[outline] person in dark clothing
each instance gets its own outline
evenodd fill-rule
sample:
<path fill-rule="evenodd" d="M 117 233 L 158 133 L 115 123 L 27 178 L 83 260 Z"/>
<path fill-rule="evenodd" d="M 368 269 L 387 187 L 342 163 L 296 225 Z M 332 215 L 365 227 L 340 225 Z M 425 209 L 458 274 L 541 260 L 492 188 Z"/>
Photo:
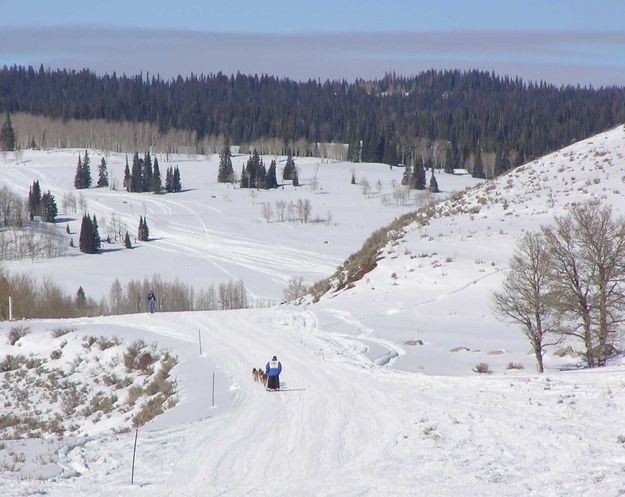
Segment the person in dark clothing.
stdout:
<path fill-rule="evenodd" d="M 156 300 L 154 292 L 150 290 L 147 297 L 148 310 L 150 313 L 154 313 L 156 309 Z"/>
<path fill-rule="evenodd" d="M 266 372 L 268 377 L 267 384 L 267 389 L 272 390 L 280 390 L 280 385 L 279 376 L 282 370 L 282 364 L 277 360 L 277 356 L 273 356 L 271 360 L 266 365 Z"/>

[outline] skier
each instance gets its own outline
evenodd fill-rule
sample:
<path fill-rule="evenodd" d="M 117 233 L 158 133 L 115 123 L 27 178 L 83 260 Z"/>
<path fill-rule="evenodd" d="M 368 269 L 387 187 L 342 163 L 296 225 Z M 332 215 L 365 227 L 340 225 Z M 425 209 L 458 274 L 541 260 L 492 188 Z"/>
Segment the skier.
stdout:
<path fill-rule="evenodd" d="M 266 372 L 268 376 L 267 387 L 268 390 L 280 390 L 280 385 L 279 376 L 282 370 L 282 364 L 277 360 L 277 356 L 273 355 L 272 360 L 266 364 Z"/>
<path fill-rule="evenodd" d="M 156 299 L 153 290 L 150 290 L 147 297 L 148 310 L 150 313 L 154 313 L 156 309 Z"/>

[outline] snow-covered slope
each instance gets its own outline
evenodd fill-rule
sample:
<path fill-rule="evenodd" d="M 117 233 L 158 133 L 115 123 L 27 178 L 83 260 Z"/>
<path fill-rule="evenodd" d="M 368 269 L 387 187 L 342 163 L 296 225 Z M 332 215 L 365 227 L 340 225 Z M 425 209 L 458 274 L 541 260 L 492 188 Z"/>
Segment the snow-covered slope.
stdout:
<path fill-rule="evenodd" d="M 481 184 L 437 205 L 434 217 L 424 225 L 415 222 L 405 227 L 405 234 L 382 249 L 376 268 L 348 290 L 327 293 L 315 309 L 324 328 L 331 332 L 356 336 L 371 346 L 369 356 L 382 362 L 390 358 L 396 368 L 435 374 L 472 374 L 472 366 L 485 361 L 497 372 L 503 372 L 509 362 L 520 363 L 532 371 L 534 365 L 529 345 L 518 328 L 496 321 L 491 306 L 492 291 L 499 288 L 518 237 L 526 230 L 533 231 L 553 222 L 554 216 L 566 214 L 571 203 L 595 199 L 613 207 L 616 215 L 625 215 L 625 128 L 620 126 L 525 165 L 495 180 Z M 547 367 L 555 367 L 578 360 L 565 360 L 548 355 Z"/>
<path fill-rule="evenodd" d="M 82 213 L 64 208 L 64 197 L 71 193 L 80 205 L 80 194 L 84 197 L 87 213 L 97 216 L 101 238 L 115 237 L 116 228 L 127 229 L 135 241 L 140 215 L 147 218 L 152 242 L 135 244 L 136 250 L 123 250 L 122 239 L 106 245 L 94 264 L 94 256 L 79 255 L 78 249 L 70 250 L 67 257 L 52 260 L 12 261 L 6 264 L 9 269 L 41 276 L 46 275 L 63 284 L 72 294 L 82 285 L 87 295 L 97 300 L 108 294 L 115 277 L 122 283 L 159 274 L 167 282 L 177 278 L 198 289 L 233 280 L 242 280 L 253 298 L 258 301 L 280 302 L 287 281 L 293 277 L 303 277 L 305 281 L 313 282 L 330 274 L 339 263 L 360 245 L 373 230 L 415 207 L 423 195 L 413 193 L 407 204 L 398 206 L 393 199 L 394 185 L 400 184 L 403 169 L 379 164 L 355 164 L 315 158 L 296 158 L 301 187 L 293 188 L 287 180 L 285 187 L 274 190 L 241 189 L 236 186 L 217 183 L 218 156 L 157 155 L 163 178 L 168 167 L 179 166 L 184 191 L 174 194 L 128 193 L 122 187 L 126 155 L 105 153 L 112 182 L 118 189 L 96 188 L 76 190 L 73 185 L 78 157 L 84 150 L 26 150 L 19 153 L 0 154 L 0 182 L 26 197 L 33 181 L 38 180 L 44 192 L 50 190 L 59 205 L 58 230 L 63 235 L 68 224 L 77 246 Z M 450 193 L 479 182 L 469 177 L 440 174 L 438 179 L 441 190 Z M 300 201 L 310 200 L 311 208 L 310 223 L 289 219 L 288 204 Z M 104 154 L 90 150 L 92 178 L 97 179 L 97 166 Z M 233 158 L 234 169 L 238 175 L 248 156 L 240 155 Z M 285 221 L 278 221 L 276 202 L 286 202 Z M 271 206 L 275 215 L 267 222 L 262 214 L 263 203 Z M 366 180 L 369 185 L 366 196 L 361 186 L 350 184 L 353 171 L 358 182 Z M 285 157 L 277 157 L 280 178 Z M 263 158 L 267 164 L 273 157 L 268 156 Z M 103 266 L 114 270 L 100 271 Z"/>
<path fill-rule="evenodd" d="M 63 441 L 57 463 L 64 471 L 52 481 L 20 479 L 20 474 L 4 473 L 0 480 L 1 495 L 100 496 L 134 495 L 149 496 L 280 496 L 437 495 L 442 496 L 615 495 L 623 489 L 624 456 L 622 418 L 625 401 L 622 371 L 614 368 L 597 372 L 568 372 L 537 377 L 530 374 L 466 378 L 432 377 L 373 366 L 361 353 L 359 342 L 330 335 L 318 323 L 314 313 L 299 310 L 275 309 L 124 316 L 68 321 L 82 334 L 107 330 L 156 341 L 177 351 L 182 362 L 174 371 L 179 376 L 179 405 L 139 431 L 134 487 L 129 486 L 134 433 Z M 251 367 L 262 365 L 275 352 L 283 362 L 285 391 L 270 394 L 251 379 Z M 216 408 L 211 408 L 211 377 L 217 371 Z M 199 357 L 197 330 L 201 330 L 205 354 Z M 18 458 L 24 449 L 11 446 Z"/>
<path fill-rule="evenodd" d="M 625 205 L 619 192 L 625 176 L 625 131 L 621 127 L 562 150 L 438 205 L 439 214 L 425 226 L 410 225 L 401 239 L 385 248 L 376 268 L 348 290 L 326 294 L 319 303 L 222 312 L 166 313 L 25 322 L 31 329 L 30 341 L 46 340 L 53 327 L 74 327 L 77 335 L 119 336 L 128 342 L 140 338 L 178 355 L 179 363 L 172 371 L 178 381 L 178 404 L 139 430 L 135 484 L 129 485 L 134 433 L 97 435 L 51 443 L 48 449 L 9 441 L 1 451 L 5 464 L 19 466 L 22 452 L 47 450 L 46 467 L 38 473 L 58 476 L 40 481 L 4 465 L 0 478 L 1 496 L 45 494 L 52 496 L 340 496 L 597 496 L 625 493 L 625 452 L 623 360 L 616 360 L 602 370 L 559 371 L 560 362 L 549 356 L 546 375 L 535 376 L 529 348 L 519 330 L 495 321 L 490 312 L 490 294 L 500 281 L 518 234 L 548 222 L 574 201 L 600 196 L 620 213 Z M 330 267 L 360 244 L 365 235 L 398 213 L 369 198 L 338 185 L 345 202 L 345 219 L 332 209 L 337 231 L 323 227 L 325 246 L 338 247 Z M 201 268 L 225 264 L 226 256 L 187 258 L 214 236 L 207 225 L 197 231 L 194 206 L 203 205 L 207 194 L 197 190 L 194 202 L 184 200 L 191 192 L 172 198 L 172 223 L 151 218 L 160 237 L 187 240 L 181 260 Z M 275 246 L 273 238 L 264 236 L 264 220 L 249 221 L 251 213 L 260 211 L 221 184 L 208 187 L 220 200 L 218 209 L 249 213 L 241 225 L 254 233 L 227 231 L 236 221 L 232 216 L 215 231 L 238 247 L 261 236 L 261 246 Z M 275 353 L 282 360 L 285 392 L 269 393 L 251 379 L 251 368 L 261 366 Z M 292 244 L 299 256 L 317 242 L 323 222 L 303 232 L 291 224 Z M 137 197 L 117 192 L 88 192 L 90 205 L 105 209 L 117 194 L 122 210 Z M 33 181 L 22 166 L 9 166 L 0 173 L 22 189 Z M 265 288 L 266 271 L 259 271 L 245 283 L 259 295 L 274 295 L 278 287 Z M 11 264 L 12 269 L 34 267 L 54 271 L 59 261 Z M 336 164 L 337 185 L 348 184 L 351 166 Z M 160 239 L 141 247 L 144 257 L 152 251 L 168 254 Z M 496 374 L 475 375 L 470 368 L 484 360 Z M 90 265 L 92 278 L 103 277 L 110 267 Z M 71 185 L 65 168 L 52 183 Z M 506 362 L 523 362 L 525 370 L 504 370 Z M 330 254 L 321 255 L 312 276 L 319 273 Z M 173 273 L 191 274 L 169 258 Z M 133 261 L 138 272 L 152 273 L 137 259 Z M 176 218 L 186 211 L 194 221 L 185 223 Z M 212 398 L 212 373 L 216 373 L 215 407 Z M 137 205 L 134 212 L 124 211 L 129 220 L 140 213 Z M 184 223 L 188 239 L 175 229 Z M 251 257 L 265 261 L 249 245 Z M 42 163 L 33 169 L 43 173 L 47 166 Z M 0 335 L 11 327 L 2 322 Z M 279 273 L 298 275 L 281 267 Z"/>

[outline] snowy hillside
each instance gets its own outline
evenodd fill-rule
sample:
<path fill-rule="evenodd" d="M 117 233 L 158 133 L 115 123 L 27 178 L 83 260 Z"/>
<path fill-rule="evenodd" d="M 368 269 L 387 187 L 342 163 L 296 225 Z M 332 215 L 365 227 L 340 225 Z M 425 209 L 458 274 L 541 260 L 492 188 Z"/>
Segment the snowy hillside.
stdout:
<path fill-rule="evenodd" d="M 176 381 L 176 404 L 139 430 L 135 482 L 129 485 L 134 432 L 116 433 L 85 421 L 66 439 L 2 440 L 0 447 L 0 495 L 13 496 L 44 494 L 52 496 L 348 496 L 603 496 L 625 494 L 625 386 L 622 359 L 613 360 L 608 368 L 589 371 L 575 369 L 576 358 L 548 356 L 544 376 L 534 374 L 529 344 L 518 329 L 495 321 L 490 309 L 490 294 L 500 283 L 518 234 L 547 223 L 573 202 L 596 196 L 624 212 L 625 130 L 621 126 L 520 168 L 492 182 L 486 182 L 435 206 L 437 215 L 424 226 L 412 223 L 398 240 L 385 247 L 376 267 L 348 289 L 325 294 L 319 302 L 232 311 L 141 314 L 64 320 L 24 320 L 30 333 L 10 347 L 6 343 L 12 323 L 0 323 L 0 360 L 19 349 L 48 357 L 60 344 L 50 343 L 52 329 L 71 329 L 77 343 L 85 336 L 120 338 L 117 360 L 123 360 L 125 346 L 139 339 L 179 358 L 171 373 Z M 63 259 L 8 262 L 11 271 L 46 272 L 64 280 L 70 290 L 82 284 L 91 296 L 106 295 L 111 279 L 150 276 L 156 266 L 164 278 L 178 277 L 199 286 L 234 277 L 243 279 L 255 297 L 279 300 L 287 278 L 302 275 L 310 282 L 327 276 L 376 229 L 406 211 L 374 192 L 364 196 L 361 188 L 350 184 L 351 168 L 392 197 L 392 180 L 399 184 L 401 171 L 378 165 L 320 164 L 315 158 L 300 161 L 307 186 L 249 196 L 249 192 L 215 183 L 217 158 L 183 161 L 179 158 L 184 193 L 160 196 L 93 190 L 85 192 L 90 208 L 105 217 L 115 211 L 132 227 L 146 211 L 154 239 L 132 251 L 118 250 L 95 256 L 73 254 Z M 18 165 L 5 156 L 0 178 L 24 193 L 35 178 L 54 192 L 71 189 L 77 151 L 24 152 Z M 260 201 L 292 200 L 307 195 L 319 223 L 266 222 L 260 212 Z M 276 353 L 283 364 L 284 391 L 269 393 L 251 379 L 251 368 L 263 366 Z M 128 392 L 119 392 L 108 420 L 125 421 Z M 462 190 L 469 178 L 441 175 L 438 184 L 448 192 Z M 478 376 L 471 370 L 479 362 L 487 362 L 495 374 Z M 123 156 L 109 156 L 113 176 L 120 177 Z M 15 407 L 0 407 L 0 424 Z M 525 369 L 505 369 L 509 362 L 522 363 Z M 329 209 L 332 222 L 321 221 Z"/>
<path fill-rule="evenodd" d="M 73 185 L 78 157 L 85 150 L 27 150 L 19 153 L 3 153 L 0 157 L 0 182 L 26 197 L 33 181 L 38 180 L 43 191 L 50 190 L 59 205 L 58 231 L 64 235 L 68 225 L 77 246 L 82 215 L 80 207 L 69 213 L 62 200 L 69 194 L 75 195 L 78 205 L 82 193 L 88 213 L 97 215 L 101 238 L 114 237 L 119 228 L 136 237 L 140 216 L 145 216 L 149 224 L 151 243 L 138 243 L 136 250 L 123 250 L 122 240 L 104 245 L 95 265 L 93 256 L 80 255 L 78 249 L 70 250 L 67 257 L 50 260 L 9 261 L 6 265 L 9 269 L 41 276 L 46 275 L 60 282 L 73 294 L 82 285 L 87 295 L 97 300 L 108 294 L 115 277 L 124 285 L 129 281 L 160 274 L 163 280 L 172 281 L 177 278 L 198 289 L 233 279 L 243 281 L 254 300 L 279 302 L 288 279 L 301 276 L 310 283 L 327 276 L 374 230 L 421 203 L 423 195 L 414 193 L 401 206 L 392 196 L 400 186 L 403 169 L 379 164 L 351 164 L 312 158 L 296 159 L 301 187 L 293 188 L 288 180 L 285 186 L 276 190 L 240 189 L 236 186 L 217 183 L 218 157 L 157 155 L 163 175 L 167 167 L 179 166 L 184 191 L 174 194 L 128 193 L 121 187 L 126 157 L 122 154 L 105 154 L 111 179 L 117 189 L 95 188 L 76 190 Z M 443 194 L 460 190 L 478 182 L 470 177 L 441 174 L 438 181 Z M 289 204 L 296 204 L 299 200 L 309 200 L 311 207 L 310 223 L 303 223 L 289 216 Z M 97 166 L 104 154 L 91 150 L 91 176 L 97 179 Z M 233 157 L 233 169 L 238 175 L 248 155 Z M 287 206 L 283 222 L 278 219 L 276 202 L 285 202 Z M 268 221 L 263 217 L 262 208 L 265 203 L 270 206 L 275 214 Z M 285 158 L 277 156 L 280 179 Z M 351 184 L 352 171 L 358 183 L 366 181 L 367 187 Z M 101 266 L 115 267 L 115 271 L 98 271 Z M 268 162 L 274 157 L 268 156 L 263 159 Z"/>
<path fill-rule="evenodd" d="M 625 128 L 620 126 L 522 166 L 493 181 L 486 182 L 437 205 L 432 219 L 425 225 L 414 223 L 407 226 L 404 234 L 383 249 L 376 267 L 349 290 L 327 293 L 315 310 L 324 329 L 337 334 L 355 336 L 370 345 L 369 356 L 378 361 L 391 360 L 394 367 L 433 374 L 472 374 L 472 367 L 481 362 L 488 363 L 496 372 L 503 373 L 508 362 L 520 363 L 532 371 L 534 366 L 529 344 L 519 329 L 497 321 L 492 314 L 492 291 L 499 288 L 518 237 L 525 231 L 533 231 L 553 222 L 554 216 L 566 214 L 572 203 L 595 199 L 613 207 L 616 215 L 625 216 Z M 580 360 L 575 358 L 559 358 L 550 354 L 545 360 L 548 367 L 573 366 Z"/>

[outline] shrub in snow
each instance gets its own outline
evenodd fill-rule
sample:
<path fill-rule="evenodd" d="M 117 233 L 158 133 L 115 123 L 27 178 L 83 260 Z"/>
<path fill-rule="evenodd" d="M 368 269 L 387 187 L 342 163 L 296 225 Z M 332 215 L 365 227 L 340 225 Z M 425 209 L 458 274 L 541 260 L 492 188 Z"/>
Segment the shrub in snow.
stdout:
<path fill-rule="evenodd" d="M 163 405 L 166 400 L 163 396 L 159 394 L 146 402 L 137 415 L 133 418 L 133 422 L 134 426 L 139 426 L 143 425 L 155 417 L 163 413 Z"/>
<path fill-rule="evenodd" d="M 124 364 L 128 372 L 138 369 L 144 371 L 151 362 L 153 358 L 148 352 L 142 353 L 143 349 L 147 346 L 143 340 L 137 340 L 127 347 L 127 351 L 124 355 Z"/>
<path fill-rule="evenodd" d="M 489 368 L 489 364 L 482 362 L 474 366 L 472 370 L 477 373 L 482 374 L 489 374 L 492 372 Z"/>
<path fill-rule="evenodd" d="M 29 329 L 21 326 L 17 326 L 10 329 L 8 336 L 8 340 L 9 344 L 13 346 L 19 340 L 25 336 L 29 333 Z"/>
<path fill-rule="evenodd" d="M 76 331 L 76 329 L 72 327 L 58 327 L 60 328 L 56 328 L 51 331 L 51 334 L 53 338 L 58 338 L 72 332 Z"/>
<path fill-rule="evenodd" d="M 509 362 L 506 367 L 506 369 L 510 370 L 511 369 L 515 369 L 519 370 L 524 369 L 523 365 L 520 363 Z"/>
<path fill-rule="evenodd" d="M 133 406 L 138 399 L 144 395 L 144 391 L 142 387 L 136 385 L 131 387 L 128 391 L 128 396 L 126 402 L 128 405 Z"/>

